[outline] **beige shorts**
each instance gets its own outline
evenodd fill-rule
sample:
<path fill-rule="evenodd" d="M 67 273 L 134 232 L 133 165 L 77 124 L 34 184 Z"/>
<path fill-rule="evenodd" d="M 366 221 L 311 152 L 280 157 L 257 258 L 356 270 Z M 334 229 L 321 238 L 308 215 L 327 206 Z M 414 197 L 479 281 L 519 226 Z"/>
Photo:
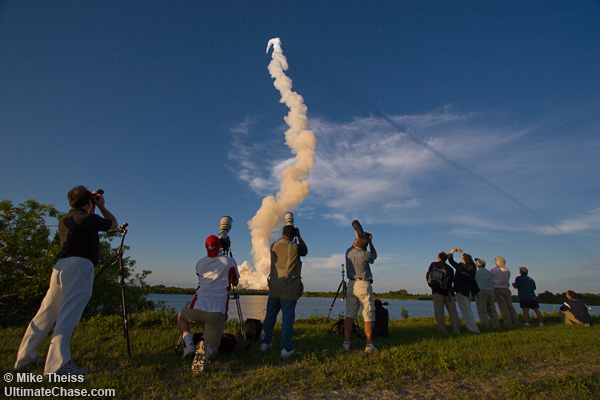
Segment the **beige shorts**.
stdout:
<path fill-rule="evenodd" d="M 374 297 L 373 296 L 371 283 L 367 281 L 354 280 L 350 280 L 347 286 L 347 294 L 346 317 L 354 319 L 357 317 L 359 310 L 362 305 L 362 314 L 365 322 L 376 320 L 375 315 Z"/>
<path fill-rule="evenodd" d="M 219 347 L 227 318 L 224 314 L 216 312 L 210 312 L 194 309 L 190 309 L 189 306 L 191 302 L 188 301 L 180 313 L 180 317 L 190 323 L 204 323 L 204 328 L 203 337 L 207 346 L 218 349 Z"/>

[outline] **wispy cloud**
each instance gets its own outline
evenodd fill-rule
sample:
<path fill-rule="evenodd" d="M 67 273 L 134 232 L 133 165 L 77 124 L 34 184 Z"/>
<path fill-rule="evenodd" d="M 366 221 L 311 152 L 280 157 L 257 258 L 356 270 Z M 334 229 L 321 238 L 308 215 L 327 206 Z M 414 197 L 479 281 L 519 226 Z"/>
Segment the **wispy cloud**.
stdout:
<path fill-rule="evenodd" d="M 319 142 L 316 152 L 316 166 L 310 176 L 311 194 L 303 207 L 319 209 L 320 217 L 343 223 L 356 218 L 372 222 L 411 225 L 442 222 L 456 225 L 455 232 L 465 237 L 491 230 L 526 231 L 556 235 L 553 225 L 565 234 L 595 229 L 600 225 L 600 209 L 575 217 L 564 216 L 563 222 L 545 222 L 536 210 L 550 207 L 553 197 L 548 195 L 552 183 L 570 183 L 575 172 L 570 164 L 564 163 L 576 150 L 570 149 L 567 141 L 544 137 L 533 123 L 507 126 L 494 118 L 475 113 L 454 113 L 449 107 L 420 115 L 391 116 L 388 120 L 374 117 L 356 118 L 343 124 L 320 118 L 310 119 L 310 128 L 317 135 Z M 234 130 L 236 137 L 230 158 L 236 162 L 236 173 L 259 195 L 272 194 L 279 185 L 280 171 L 292 160 L 283 147 L 258 140 L 247 119 Z M 539 201 L 547 201 L 548 205 L 541 206 Z M 265 153 L 271 156 L 265 161 Z"/>
<path fill-rule="evenodd" d="M 549 235 L 554 235 L 576 233 L 591 231 L 600 231 L 600 207 L 575 217 L 565 219 L 554 227 L 541 227 L 535 230 L 541 233 Z"/>

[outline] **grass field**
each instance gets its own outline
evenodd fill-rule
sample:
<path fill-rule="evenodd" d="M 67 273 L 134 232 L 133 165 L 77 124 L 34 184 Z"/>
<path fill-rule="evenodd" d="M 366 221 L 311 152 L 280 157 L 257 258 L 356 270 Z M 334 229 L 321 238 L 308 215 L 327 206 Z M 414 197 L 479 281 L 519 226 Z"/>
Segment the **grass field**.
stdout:
<path fill-rule="evenodd" d="M 201 376 L 190 373 L 191 359 L 182 360 L 181 355 L 173 353 L 172 346 L 178 338 L 174 314 L 167 312 L 151 312 L 130 316 L 131 359 L 127 355 L 121 316 L 102 316 L 82 321 L 75 329 L 71 344 L 74 361 L 80 366 L 91 368 L 82 383 L 7 383 L 3 380 L 3 385 L 28 389 L 48 388 L 57 385 L 65 389 L 115 389 L 116 398 L 161 399 L 329 399 L 333 398 L 424 399 L 600 399 L 600 339 L 597 327 L 564 326 L 556 313 L 546 315 L 546 326 L 486 332 L 480 334 L 443 335 L 436 332 L 434 318 L 414 318 L 390 321 L 390 337 L 376 339 L 375 345 L 382 351 L 375 355 L 364 354 L 364 339 L 353 338 L 353 349 L 349 354 L 341 349 L 343 337 L 330 333 L 320 329 L 325 318 L 317 317 L 295 321 L 294 346 L 302 352 L 286 361 L 280 360 L 278 348 L 279 326 L 277 324 L 273 351 L 260 353 L 256 342 L 247 349 L 239 348 L 232 354 L 221 356 Z M 11 373 L 20 341 L 25 330 L 23 326 L 3 328 L 0 340 L 0 369 L 3 375 Z M 39 376 L 43 373 L 43 366 L 32 366 L 22 370 Z M 228 323 L 226 332 L 236 333 L 239 326 L 235 321 Z M 47 340 L 39 354 L 45 355 L 48 344 Z"/>

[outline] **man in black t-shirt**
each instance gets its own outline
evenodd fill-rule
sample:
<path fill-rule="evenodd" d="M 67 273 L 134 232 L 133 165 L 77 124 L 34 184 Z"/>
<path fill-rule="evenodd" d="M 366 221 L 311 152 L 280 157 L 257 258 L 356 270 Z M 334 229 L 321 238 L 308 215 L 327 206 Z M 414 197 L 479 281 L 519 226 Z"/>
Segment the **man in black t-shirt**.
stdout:
<path fill-rule="evenodd" d="M 30 323 L 21 343 L 14 369 L 18 370 L 29 364 L 44 362 L 37 356 L 37 351 L 43 343 L 51 329 L 55 325 L 54 333 L 48 351 L 44 374 L 73 374 L 80 375 L 86 373 L 87 369 L 78 367 L 72 362 L 69 345 L 72 332 L 91 296 L 94 276 L 94 268 L 99 258 L 99 232 L 117 228 L 118 224 L 116 219 L 105 207 L 105 201 L 101 194 L 91 192 L 82 186 L 77 186 L 68 193 L 71 210 L 59 219 L 58 232 L 62 248 L 52 272 L 48 291 L 36 315 Z M 95 206 L 99 208 L 104 218 L 94 214 Z"/>

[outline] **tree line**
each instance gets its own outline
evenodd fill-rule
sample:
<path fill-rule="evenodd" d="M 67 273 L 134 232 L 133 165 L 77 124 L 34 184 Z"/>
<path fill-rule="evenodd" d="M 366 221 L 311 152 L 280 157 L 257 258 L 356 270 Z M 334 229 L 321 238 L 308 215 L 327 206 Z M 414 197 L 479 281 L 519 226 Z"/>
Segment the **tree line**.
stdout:
<path fill-rule="evenodd" d="M 380 293 L 374 293 L 375 298 L 394 300 L 432 300 L 432 294 L 412 294 L 402 289 L 397 291 L 392 291 Z M 161 285 L 147 286 L 147 293 L 158 294 L 188 294 L 192 295 L 196 292 L 194 288 L 183 288 Z M 562 304 L 566 299 L 566 291 L 562 293 L 552 293 L 547 290 L 538 294 L 538 302 L 546 304 Z M 600 305 L 600 294 L 584 293 L 579 293 L 578 298 L 588 305 Z M 305 292 L 302 297 L 318 297 L 331 298 L 335 297 L 336 292 Z M 268 295 L 268 290 L 263 290 L 239 289 L 240 295 Z M 513 294 L 512 298 L 513 302 L 518 303 L 518 296 Z"/>
<path fill-rule="evenodd" d="M 19 324 L 29 321 L 35 314 L 47 290 L 53 266 L 57 260 L 57 255 L 61 248 L 56 227 L 62 213 L 53 206 L 30 200 L 15 206 L 10 200 L 2 200 L 0 204 L 0 326 L 10 324 Z M 124 255 L 123 263 L 126 286 L 125 294 L 128 311 L 136 312 L 155 309 L 155 304 L 145 299 L 148 293 L 180 294 L 193 294 L 196 289 L 171 287 L 163 285 L 150 286 L 144 281 L 152 271 L 134 272 L 135 260 Z M 94 281 L 93 295 L 84 312 L 84 317 L 100 314 L 121 314 L 121 297 L 119 272 L 117 266 L 109 268 Z M 114 239 L 119 237 L 120 233 L 116 231 L 101 234 L 100 259 L 96 272 L 117 253 L 119 243 L 113 243 Z M 395 291 L 374 294 L 376 298 L 410 300 L 431 300 L 431 294 L 411 294 L 402 289 Z M 560 304 L 566 300 L 566 291 L 562 293 L 552 293 L 547 290 L 538 294 L 539 303 Z M 600 294 L 579 293 L 579 298 L 589 305 L 600 305 Z M 267 295 L 267 290 L 239 289 L 240 295 Z M 334 297 L 336 292 L 308 292 L 303 295 L 309 297 Z M 513 301 L 518 302 L 517 296 L 513 296 Z M 130 247 L 124 246 L 125 253 Z"/>
<path fill-rule="evenodd" d="M 0 326 L 26 323 L 35 315 L 48 288 L 53 266 L 57 260 L 57 255 L 61 249 L 57 231 L 58 219 L 64 214 L 51 205 L 29 200 L 19 205 L 14 205 L 10 200 L 2 200 L 0 204 Z M 94 282 L 93 294 L 83 314 L 83 318 L 98 314 L 121 314 L 121 299 L 120 276 L 117 265 L 115 265 L 105 270 Z M 145 279 L 152 271 L 134 272 L 135 261 L 129 257 L 123 256 L 124 275 L 126 284 L 125 299 L 129 311 L 134 312 L 154 309 L 154 303 L 145 299 L 148 288 Z M 116 254 L 119 246 L 112 243 L 120 234 L 117 230 L 101 234 L 100 249 L 100 260 L 95 273 Z M 124 252 L 130 248 L 124 245 Z"/>

